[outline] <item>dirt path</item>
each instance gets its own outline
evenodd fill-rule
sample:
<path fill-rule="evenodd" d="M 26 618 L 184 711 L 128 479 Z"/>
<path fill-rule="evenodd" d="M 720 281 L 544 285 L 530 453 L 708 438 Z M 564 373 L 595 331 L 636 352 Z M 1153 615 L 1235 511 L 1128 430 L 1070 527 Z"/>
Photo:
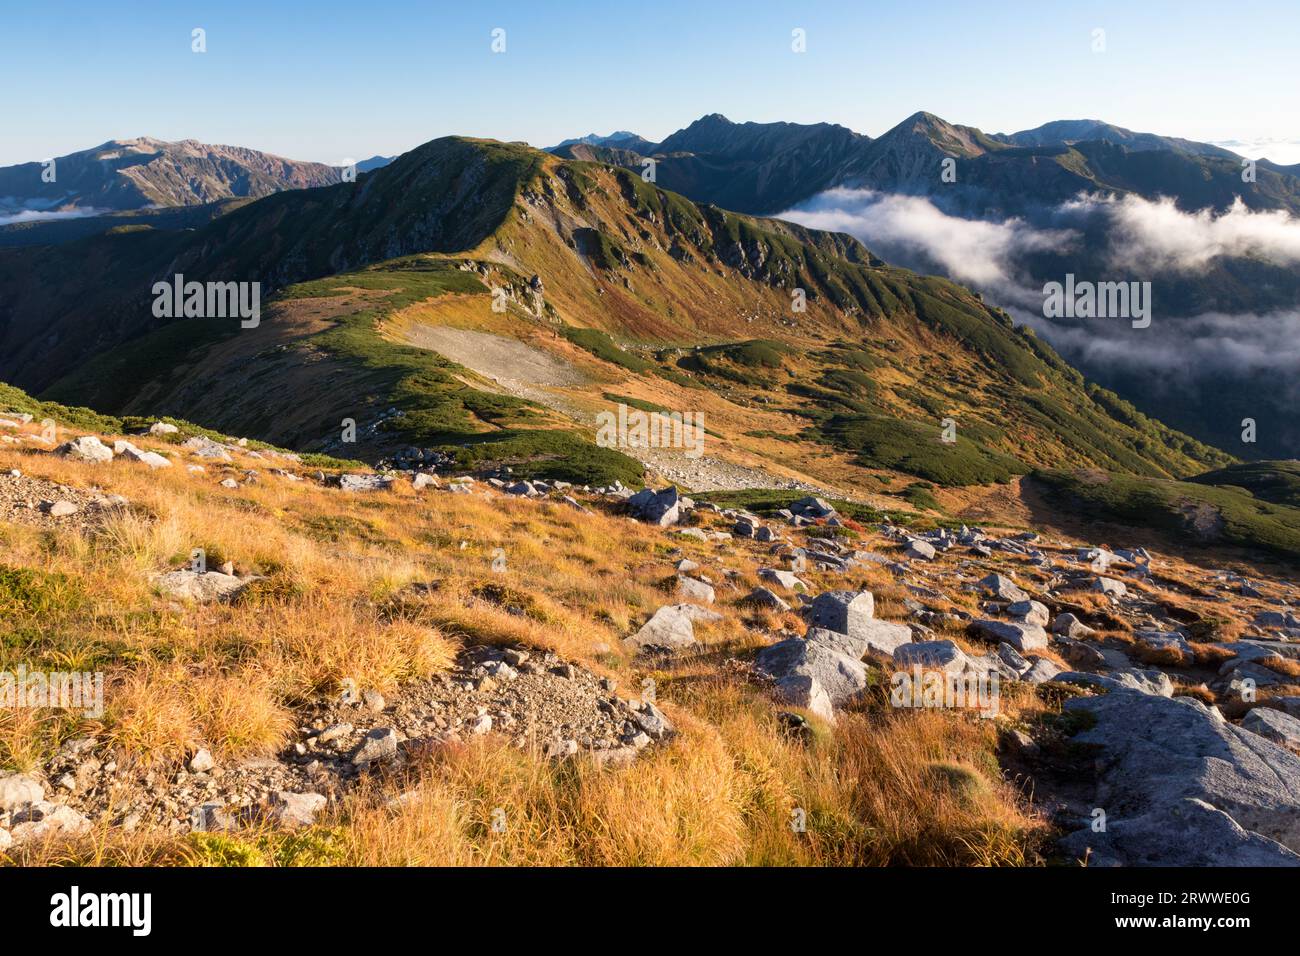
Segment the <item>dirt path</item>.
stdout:
<path fill-rule="evenodd" d="M 403 343 L 434 351 L 497 383 L 506 393 L 547 406 L 590 428 L 595 426 L 595 415 L 590 409 L 584 408 L 557 389 L 586 385 L 588 379 L 571 365 L 539 348 L 501 335 L 443 326 L 412 323 L 399 333 Z M 743 465 L 712 456 L 688 457 L 684 452 L 657 448 L 631 448 L 621 449 L 664 478 L 697 491 L 732 490 L 762 488 L 803 490 L 824 495 L 856 499 L 861 496 L 810 481 L 802 475 L 785 475 L 760 467 Z"/>

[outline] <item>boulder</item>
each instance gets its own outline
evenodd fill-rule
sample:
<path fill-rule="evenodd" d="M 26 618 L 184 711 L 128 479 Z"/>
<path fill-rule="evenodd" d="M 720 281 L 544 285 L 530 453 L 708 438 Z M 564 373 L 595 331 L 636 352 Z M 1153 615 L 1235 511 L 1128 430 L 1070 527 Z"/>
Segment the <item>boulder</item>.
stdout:
<path fill-rule="evenodd" d="M 930 561 L 935 560 L 937 553 L 933 545 L 919 539 L 909 539 L 905 553 L 908 558 Z"/>
<path fill-rule="evenodd" d="M 357 766 L 364 767 L 374 762 L 394 758 L 398 751 L 398 743 L 396 731 L 391 728 L 376 728 L 366 735 L 352 757 L 352 763 Z"/>
<path fill-rule="evenodd" d="M 756 606 L 765 607 L 782 612 L 788 611 L 792 608 L 785 600 L 766 587 L 757 586 L 745 597 L 745 602 Z"/>
<path fill-rule="evenodd" d="M 903 624 L 872 620 L 855 626 L 851 635 L 823 628 L 812 627 L 807 631 L 806 639 L 821 644 L 855 659 L 861 659 L 868 654 L 890 657 L 900 646 L 912 643 L 913 637 L 911 629 Z"/>
<path fill-rule="evenodd" d="M 1077 639 L 1085 638 L 1096 633 L 1094 629 L 1084 624 L 1072 613 L 1066 612 L 1057 616 L 1052 628 L 1054 633 Z"/>
<path fill-rule="evenodd" d="M 1191 798 L 1227 815 L 1241 828 L 1282 844 L 1294 854 L 1300 847 L 1300 757 L 1262 737 L 1225 722 L 1217 712 L 1190 698 L 1167 698 L 1118 688 L 1101 696 L 1072 699 L 1063 704 L 1067 711 L 1091 715 L 1094 725 L 1073 738 L 1074 743 L 1098 745 L 1098 788 L 1092 803 L 1108 812 L 1107 833 L 1092 833 L 1090 827 L 1072 836 L 1072 846 L 1084 844 L 1122 863 L 1144 862 L 1186 866 L 1199 862 L 1197 840 L 1182 838 L 1145 842 L 1152 853 L 1143 860 L 1134 860 L 1124 844 L 1129 835 L 1139 839 L 1150 823 L 1185 809 Z M 1259 841 L 1222 839 L 1234 832 L 1220 821 L 1202 823 L 1220 832 L 1213 846 L 1271 850 L 1279 858 L 1282 854 Z"/>
<path fill-rule="evenodd" d="M 839 590 L 822 593 L 814 599 L 807 612 L 809 627 L 819 627 L 845 634 L 852 634 L 854 629 L 872 620 L 874 615 L 874 598 L 870 591 L 857 591 Z"/>
<path fill-rule="evenodd" d="M 159 421 L 150 426 L 148 433 L 151 435 L 157 435 L 174 434 L 179 431 L 178 427 L 169 423 Z"/>
<path fill-rule="evenodd" d="M 197 572 L 187 568 L 159 575 L 154 579 L 155 586 L 163 593 L 171 597 L 203 603 L 229 598 L 245 587 L 253 578 L 243 578 L 214 571 Z"/>
<path fill-rule="evenodd" d="M 1023 654 L 1036 650 L 1045 649 L 1048 645 L 1048 635 L 1040 625 L 1019 622 L 985 619 L 974 621 L 971 626 L 977 635 L 991 641 L 1008 643 Z"/>
<path fill-rule="evenodd" d="M 1020 679 L 1028 683 L 1035 684 L 1043 683 L 1053 679 L 1063 670 L 1060 665 L 1047 658 L 1040 657 L 1036 659 L 1031 667 L 1020 675 Z"/>
<path fill-rule="evenodd" d="M 1050 619 L 1050 613 L 1048 608 L 1040 602 L 1032 600 L 1012 602 L 1006 609 L 1008 614 L 1023 623 L 1034 625 L 1046 628 Z"/>
<path fill-rule="evenodd" d="M 960 674 L 972 667 L 971 660 L 951 639 L 912 643 L 898 647 L 893 654 L 895 663 L 903 667 L 919 666 L 924 670 L 938 670 L 955 675 Z"/>
<path fill-rule="evenodd" d="M 664 527 L 676 524 L 680 519 L 683 502 L 676 487 L 670 486 L 658 491 L 644 489 L 627 499 L 627 504 L 638 518 L 649 523 Z"/>
<path fill-rule="evenodd" d="M 310 792 L 301 793 L 286 791 L 277 791 L 272 795 L 271 806 L 271 818 L 283 827 L 291 829 L 313 825 L 317 816 L 327 805 L 327 798 L 320 793 Z"/>
<path fill-rule="evenodd" d="M 763 568 L 758 571 L 758 578 L 788 590 L 807 590 L 806 585 L 791 571 L 767 568 Z"/>
<path fill-rule="evenodd" d="M 197 457 L 215 461 L 232 461 L 231 455 L 226 447 L 203 436 L 195 436 L 182 443 L 181 447 L 189 451 Z"/>
<path fill-rule="evenodd" d="M 1092 591 L 1098 592 L 1110 597 L 1124 597 L 1127 593 L 1127 589 L 1124 583 L 1115 579 L 1104 577 L 1097 577 L 1094 581 L 1091 588 Z"/>
<path fill-rule="evenodd" d="M 654 647 L 681 648 L 695 644 L 693 621 L 702 617 L 697 612 L 703 611 L 706 619 L 720 619 L 720 615 L 689 604 L 666 605 L 658 609 L 645 624 L 633 635 L 625 639 L 625 645 L 633 648 Z"/>
<path fill-rule="evenodd" d="M 1107 674 L 1096 674 L 1074 671 L 1065 671 L 1058 674 L 1054 679 L 1061 682 L 1100 687 L 1108 691 L 1128 690 L 1154 696 L 1169 698 L 1173 696 L 1174 686 L 1169 676 L 1158 670 L 1142 670 L 1131 668 L 1126 670 L 1113 671 Z"/>
<path fill-rule="evenodd" d="M 1097 834 L 1089 827 L 1076 831 L 1060 841 L 1060 847 L 1077 860 L 1087 859 L 1090 866 L 1165 866 L 1173 864 L 1192 867 L 1261 867 L 1300 866 L 1300 856 L 1274 840 L 1241 827 L 1232 817 L 1203 800 L 1188 797 L 1171 803 L 1162 803 L 1139 815 L 1107 820 L 1106 831 Z"/>
<path fill-rule="evenodd" d="M 35 778 L 25 774 L 0 772 L 0 813 L 10 813 L 27 805 L 38 803 L 44 800 L 45 793 L 43 785 Z"/>
<path fill-rule="evenodd" d="M 793 638 L 765 648 L 759 653 L 756 663 L 758 670 L 776 679 L 778 691 L 788 700 L 801 706 L 810 706 L 809 702 L 817 699 L 819 689 L 824 692 L 832 705 L 840 705 L 867 686 L 866 670 L 859 661 L 820 644 L 800 638 Z"/>
<path fill-rule="evenodd" d="M 97 436 L 82 436 L 57 447 L 54 453 L 71 460 L 89 463 L 104 463 L 112 460 L 114 456 L 112 449 L 104 445 Z"/>
<path fill-rule="evenodd" d="M 1028 601 L 1030 596 L 1009 578 L 1003 575 L 994 573 L 987 576 L 978 582 L 979 586 L 988 594 L 1000 600 L 1011 602 Z"/>
<path fill-rule="evenodd" d="M 680 574 L 677 579 L 678 583 L 677 590 L 678 595 L 686 600 L 711 604 L 715 602 L 715 593 L 714 588 L 705 582 Z"/>
<path fill-rule="evenodd" d="M 1300 747 L 1300 720 L 1282 711 L 1266 707 L 1256 707 L 1251 709 L 1241 721 L 1241 727 L 1283 746 L 1294 748 Z"/>

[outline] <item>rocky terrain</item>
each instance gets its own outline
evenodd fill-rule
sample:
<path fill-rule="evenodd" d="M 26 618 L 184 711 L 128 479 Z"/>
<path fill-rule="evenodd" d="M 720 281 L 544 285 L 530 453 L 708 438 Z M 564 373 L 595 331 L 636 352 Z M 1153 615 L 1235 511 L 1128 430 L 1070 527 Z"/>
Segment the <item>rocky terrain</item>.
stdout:
<path fill-rule="evenodd" d="M 6 634 L 0 672 L 88 661 L 108 672 L 102 717 L 11 709 L 0 715 L 0 850 L 21 863 L 83 856 L 92 845 L 116 859 L 193 860 L 193 855 L 286 852 L 281 832 L 319 833 L 340 861 L 357 861 L 362 829 L 416 827 L 413 807 L 444 799 L 451 826 L 469 861 L 486 859 L 498 820 L 526 818 L 527 858 L 636 862 L 661 858 L 643 827 L 673 829 L 676 860 L 844 862 L 912 859 L 879 819 L 873 837 L 840 823 L 819 775 L 832 765 L 851 780 L 874 760 L 901 760 L 906 789 L 893 795 L 933 823 L 932 844 L 981 831 L 990 858 L 959 852 L 945 862 L 1275 865 L 1300 864 L 1300 594 L 1289 576 L 1167 554 L 1141 541 L 1086 541 L 1042 529 L 847 516 L 841 504 L 797 492 L 750 510 L 669 487 L 590 486 L 447 469 L 381 473 L 309 466 L 298 455 L 158 424 L 126 437 L 42 428 L 12 412 L 0 456 L 0 601 Z M 717 814 L 738 829 L 719 837 L 674 783 L 686 770 L 716 777 Z M 565 813 L 603 824 L 562 837 L 552 828 Z M 558 564 L 577 559 L 599 580 L 589 592 Z M 885 813 L 867 791 L 855 791 L 853 814 Z M 981 689 L 978 702 L 944 696 L 958 686 Z M 85 629 L 79 645 L 64 628 L 77 620 Z M 894 754 L 918 733 L 925 746 Z M 645 791 L 633 813 L 627 786 Z M 807 828 L 786 826 L 793 808 Z M 188 553 L 202 540 L 205 564 Z"/>

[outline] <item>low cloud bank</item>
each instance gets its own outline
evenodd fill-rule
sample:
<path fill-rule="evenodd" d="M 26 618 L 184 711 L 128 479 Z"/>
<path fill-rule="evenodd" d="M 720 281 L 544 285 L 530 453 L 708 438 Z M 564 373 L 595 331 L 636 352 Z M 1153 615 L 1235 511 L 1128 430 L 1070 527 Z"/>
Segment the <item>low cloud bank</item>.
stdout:
<path fill-rule="evenodd" d="M 1148 329 L 1130 330 L 1126 324 L 1051 321 L 1043 317 L 1044 283 L 1062 281 L 1068 268 L 1083 278 L 1103 280 L 1156 280 L 1157 289 L 1195 280 L 1217 258 L 1249 259 L 1285 268 L 1300 266 L 1300 220 L 1282 211 L 1251 211 L 1239 201 L 1226 211 L 1181 212 L 1171 200 L 1087 195 L 1023 218 L 988 221 L 967 219 L 944 211 L 928 198 L 887 194 L 869 190 L 837 189 L 823 193 L 780 216 L 811 227 L 851 233 L 887 260 L 920 271 L 939 272 L 976 289 L 1041 334 L 1064 355 L 1084 368 L 1101 366 L 1161 372 L 1165 387 L 1197 388 L 1205 375 L 1277 375 L 1280 388 L 1292 389 L 1300 371 L 1300 305 L 1267 312 L 1172 314 L 1157 303 L 1157 321 Z"/>

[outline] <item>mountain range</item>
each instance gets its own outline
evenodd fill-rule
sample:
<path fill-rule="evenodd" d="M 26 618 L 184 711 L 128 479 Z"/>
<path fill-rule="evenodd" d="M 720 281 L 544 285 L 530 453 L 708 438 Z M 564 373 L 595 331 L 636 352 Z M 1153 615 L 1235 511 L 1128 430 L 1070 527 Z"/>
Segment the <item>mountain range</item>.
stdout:
<path fill-rule="evenodd" d="M 0 220 L 25 213 L 86 213 L 198 205 L 234 198 L 257 198 L 285 189 L 307 188 L 340 182 L 341 169 L 318 163 L 296 161 L 245 148 L 206 144 L 191 140 L 167 142 L 147 137 L 109 141 L 99 146 L 45 161 L 0 168 Z"/>
<path fill-rule="evenodd" d="M 1262 168 L 1252 191 L 1215 183 L 1241 162 L 1221 147 L 1124 130 L 1098 121 L 1063 121 L 1015 134 L 988 134 L 919 112 L 875 140 L 834 124 L 734 123 L 717 114 L 706 116 L 655 145 L 629 132 L 580 137 L 544 151 L 453 137 L 427 144 L 392 161 L 380 156 L 359 165 L 360 181 L 326 186 L 337 170 L 219 146 L 204 159 L 200 145 L 133 141 L 133 163 L 105 147 L 107 164 L 169 206 L 131 210 L 145 192 L 89 185 L 72 201 L 92 205 L 91 194 L 118 196 L 120 211 L 105 216 L 0 227 L 0 271 L 0 341 L 4 345 L 0 376 L 33 390 L 115 411 L 138 410 L 168 392 L 156 381 L 138 381 L 155 347 L 174 359 L 211 331 L 211 324 L 161 322 L 148 311 L 151 283 L 178 272 L 197 279 L 260 281 L 268 292 L 323 277 L 362 272 L 403 257 L 463 255 L 525 303 L 530 277 L 545 285 L 545 305 L 531 319 L 624 342 L 634 366 L 643 354 L 671 380 L 717 364 L 682 351 L 729 348 L 742 341 L 785 341 L 799 328 L 846 342 L 871 334 L 867 329 L 901 322 L 942 327 L 969 362 L 994 362 L 1014 393 L 1053 376 L 1084 383 L 1046 343 L 1013 328 L 1012 317 L 970 293 L 885 285 L 909 274 L 849 237 L 723 209 L 783 211 L 838 188 L 933 196 L 959 184 L 987 216 L 1037 194 L 1045 205 L 1084 186 L 1196 205 L 1213 192 L 1212 208 L 1237 198 L 1288 215 L 1295 189 L 1290 173 Z M 1192 397 L 1150 388 L 1152 377 L 1067 356 L 1121 396 L 1104 399 L 1106 423 L 1088 427 L 1100 434 L 1124 419 L 1158 430 L 1137 408 L 1202 440 L 1160 438 L 1192 453 L 1123 467 L 1145 473 L 1193 473 L 1197 464 L 1222 464 L 1201 442 L 1224 447 L 1247 411 L 1266 423 L 1258 454 L 1232 446 L 1243 457 L 1293 456 L 1294 426 L 1275 427 L 1288 401 L 1285 390 L 1224 379 L 1218 392 Z M 1200 289 L 1292 301 L 1295 273 L 1249 259 L 1213 262 L 1174 288 L 1195 313 Z M 1033 448 L 1064 450 L 1112 468 L 1122 456 L 1095 436 L 1071 442 L 1046 437 L 1065 413 L 1017 419 L 1018 438 L 972 408 L 979 423 L 996 428 L 986 451 L 1036 465 L 1047 460 Z M 914 423 L 962 394 L 910 369 L 905 392 L 889 391 L 880 410 Z M 510 241 L 557 252 L 548 262 L 501 239 L 515 206 L 526 223 L 540 188 L 553 233 Z M 1046 275 L 1101 266 L 1103 248 L 1088 240 L 1080 251 L 1041 250 L 1033 262 Z M 223 175 L 183 194 L 166 192 L 164 170 L 188 160 Z M 790 315 L 788 298 L 795 287 L 806 290 L 816 322 Z M 1187 178 L 1153 176 L 1162 186 L 1141 187 L 1139 169 L 1199 169 Z M 733 313 L 724 321 L 690 292 L 702 284 Z M 836 368 L 804 367 L 786 357 L 779 363 L 786 373 L 823 376 Z M 934 176 L 944 158 L 958 162 L 956 184 Z M 636 212 L 595 201 L 615 189 Z M 860 395 L 834 411 L 867 414 Z M 980 319 L 951 315 L 953 295 Z M 1024 344 L 1046 370 L 1027 371 Z M 643 182 L 646 159 L 654 159 L 655 182 Z M 884 340 L 896 343 L 915 337 L 911 327 Z M 235 191 L 282 192 L 255 201 Z M 231 162 L 264 171 L 233 174 Z M 166 408 L 202 420 L 197 408 Z M 564 260 L 564 281 L 547 274 Z M 714 288 L 719 273 L 739 284 Z M 562 191 L 569 205 L 556 209 L 553 195 Z"/>

